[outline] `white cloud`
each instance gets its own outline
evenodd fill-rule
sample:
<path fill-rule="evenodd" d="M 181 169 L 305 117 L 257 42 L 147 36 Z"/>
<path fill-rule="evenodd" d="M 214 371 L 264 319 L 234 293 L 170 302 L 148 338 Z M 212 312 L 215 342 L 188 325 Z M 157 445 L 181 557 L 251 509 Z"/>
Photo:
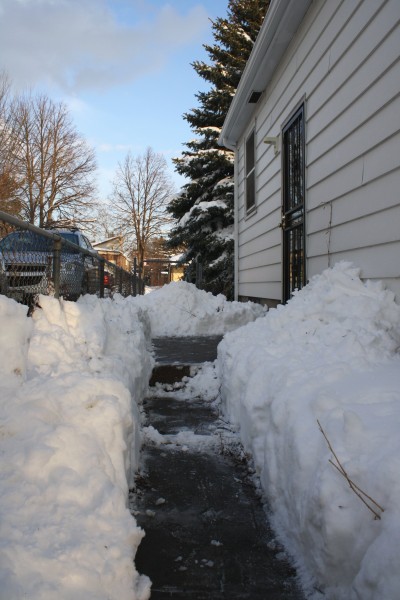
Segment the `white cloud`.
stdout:
<path fill-rule="evenodd" d="M 167 4 L 156 11 L 152 5 L 141 0 L 134 5 L 115 0 L 53 0 L 0 0 L 0 47 L 1 67 L 7 70 L 18 88 L 42 84 L 58 88 L 71 95 L 84 90 L 106 90 L 115 85 L 132 82 L 141 75 L 161 68 L 172 54 L 193 40 L 199 40 L 209 25 L 206 12 L 200 5 L 184 12 Z"/>
<path fill-rule="evenodd" d="M 69 97 L 64 97 L 63 100 L 67 106 L 70 112 L 75 113 L 84 113 L 89 111 L 90 110 L 90 106 L 86 102 L 79 98 L 75 96 L 67 96 Z"/>
<path fill-rule="evenodd" d="M 101 152 L 127 152 L 131 149 L 131 145 L 125 144 L 118 144 L 102 143 L 97 146 L 97 149 Z"/>

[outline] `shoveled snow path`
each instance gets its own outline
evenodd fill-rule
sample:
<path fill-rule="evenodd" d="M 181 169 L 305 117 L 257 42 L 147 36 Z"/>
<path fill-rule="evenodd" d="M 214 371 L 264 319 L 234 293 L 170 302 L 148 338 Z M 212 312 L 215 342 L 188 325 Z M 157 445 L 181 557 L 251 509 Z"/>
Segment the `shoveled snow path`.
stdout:
<path fill-rule="evenodd" d="M 200 390 L 201 367 L 195 378 L 185 378 L 185 385 L 179 389 L 179 384 L 159 385 L 151 389 L 152 395 L 145 399 L 143 408 L 146 414 L 145 443 L 142 452 L 142 466 L 135 491 L 131 495 L 133 513 L 146 534 L 139 548 L 135 561 L 138 569 L 149 576 L 153 582 L 151 598 L 155 600 L 170 597 L 192 600 L 257 599 L 286 600 L 303 598 L 296 586 L 294 574 L 266 521 L 265 511 L 253 480 L 252 470 L 246 460 L 237 437 L 220 418 L 216 403 L 211 401 L 210 393 L 205 392 L 206 399 L 193 396 Z M 179 340 L 170 340 L 175 364 L 171 371 L 178 367 L 176 354 Z M 204 380 L 210 383 L 211 363 L 204 363 Z M 165 340 L 162 361 L 165 362 Z M 169 393 L 166 389 L 176 389 Z"/>

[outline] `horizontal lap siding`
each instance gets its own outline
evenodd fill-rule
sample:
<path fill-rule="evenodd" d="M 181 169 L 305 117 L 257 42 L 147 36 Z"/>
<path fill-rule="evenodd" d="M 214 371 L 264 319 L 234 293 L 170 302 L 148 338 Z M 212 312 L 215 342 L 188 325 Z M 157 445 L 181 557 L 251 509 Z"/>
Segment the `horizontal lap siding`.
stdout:
<path fill-rule="evenodd" d="M 393 135 L 394 128 L 397 127 L 396 120 L 398 121 L 400 116 L 399 105 L 399 98 L 397 97 L 374 114 L 349 136 L 347 136 L 337 141 L 333 147 L 331 147 L 321 155 L 314 151 L 312 155 L 315 160 L 308 164 L 307 185 L 311 187 L 315 185 L 320 181 L 334 173 L 340 178 L 340 170 L 370 150 L 376 148 L 380 145 L 385 145 L 387 140 Z M 358 110 L 363 110 L 361 105 Z"/>
<path fill-rule="evenodd" d="M 270 157 L 268 161 L 258 162 L 256 168 L 256 212 L 246 216 L 244 204 L 244 153 L 242 149 L 239 153 L 239 173 L 240 183 L 238 187 L 238 194 L 239 206 L 238 217 L 239 221 L 238 226 L 239 236 L 237 252 L 238 270 L 238 296 L 259 297 L 266 298 L 266 281 L 277 283 L 275 292 L 280 289 L 281 271 L 281 232 L 277 227 L 280 221 L 280 197 L 281 175 L 279 165 Z M 257 156 L 264 150 L 262 139 L 256 134 Z M 280 290 L 276 298 L 280 300 Z M 257 296 L 260 292 L 263 296 Z"/>
<path fill-rule="evenodd" d="M 267 282 L 254 282 L 250 283 L 242 282 L 240 288 L 241 292 L 240 296 L 246 298 L 252 298 L 256 299 L 259 298 L 263 299 L 274 298 L 280 299 L 280 295 L 281 283 L 279 282 L 274 284 L 273 282 L 265 283 Z"/>
<path fill-rule="evenodd" d="M 394 242 L 371 247 L 355 249 L 348 251 L 344 250 L 336 254 L 335 259 L 340 260 L 353 262 L 359 268 L 361 273 L 366 280 L 377 280 L 382 281 L 386 285 L 395 293 L 397 298 L 400 299 L 400 280 L 399 275 L 400 253 L 400 246 L 398 242 Z M 309 270 L 315 273 L 319 273 L 328 266 L 327 255 L 320 255 L 309 258 Z M 392 256 L 393 260 L 389 261 L 384 278 L 382 276 L 382 263 L 386 261 L 388 254 Z M 333 257 L 330 257 L 330 267 L 333 261 Z"/>
<path fill-rule="evenodd" d="M 360 267 L 363 279 L 383 279 L 395 292 L 399 293 L 400 271 L 400 203 L 399 199 L 400 173 L 400 64 L 399 57 L 400 43 L 400 3 L 396 0 L 382 2 L 364 1 L 329 49 L 330 71 L 317 88 L 307 98 L 307 252 L 309 277 L 339 260 L 350 260 Z"/>
<path fill-rule="evenodd" d="M 239 247 L 250 240 L 254 240 L 263 235 L 267 234 L 272 230 L 276 231 L 280 220 L 280 206 L 278 202 L 280 196 L 273 198 L 272 197 L 270 202 L 265 204 L 264 208 L 272 211 L 267 213 L 261 206 L 258 211 L 249 218 L 243 222 L 239 244 Z"/>
<path fill-rule="evenodd" d="M 400 213 L 400 205 L 384 210 L 365 217 L 342 223 L 337 226 L 332 225 L 309 236 L 307 246 L 309 257 L 316 256 L 329 252 L 331 255 L 345 251 L 349 252 L 350 250 L 381 245 L 398 241 L 399 235 Z M 400 264 L 397 269 L 400 271 Z"/>
<path fill-rule="evenodd" d="M 307 190 L 307 203 L 309 214 L 324 203 L 328 204 L 336 199 L 341 200 L 345 195 L 348 211 L 350 216 L 354 210 L 355 199 L 367 191 L 363 199 L 365 206 L 374 205 L 370 208 L 370 212 L 380 208 L 382 202 L 383 208 L 386 202 L 397 202 L 397 194 L 393 197 L 387 197 L 391 189 L 396 189 L 400 175 L 398 167 L 400 142 L 400 133 L 396 133 L 383 144 L 378 146 L 340 169 L 340 180 L 334 172 Z M 379 190 L 385 187 L 389 187 L 385 194 L 380 194 Z M 352 202 L 348 202 L 348 196 L 351 192 Z M 380 198 L 377 206 L 376 197 Z M 374 185 L 366 189 L 370 184 Z M 385 182 L 381 181 L 384 177 Z M 308 231 L 312 232 L 312 228 Z"/>
<path fill-rule="evenodd" d="M 266 266 L 254 267 L 251 269 L 246 269 L 242 274 L 242 283 L 252 283 L 254 280 L 254 273 L 256 276 L 256 281 L 280 281 L 280 269 L 273 265 L 268 265 Z"/>
<path fill-rule="evenodd" d="M 321 231 L 328 232 L 329 229 L 339 228 L 346 223 L 361 219 L 371 215 L 374 217 L 377 212 L 377 219 L 379 213 L 393 207 L 398 207 L 399 200 L 398 195 L 393 193 L 394 188 L 400 190 L 400 171 L 396 170 L 388 174 L 384 177 L 374 180 L 353 190 L 351 194 L 352 199 L 349 203 L 348 194 L 336 198 L 334 202 L 321 202 L 316 204 L 314 208 L 308 211 L 307 220 L 307 228 L 308 236 L 311 237 Z M 385 212 L 385 219 L 389 215 Z"/>
<path fill-rule="evenodd" d="M 260 103 L 255 119 L 246 133 L 255 127 L 257 144 L 257 213 L 246 220 L 243 204 L 243 169 L 238 173 L 239 191 L 239 295 L 245 295 L 241 284 L 270 290 L 266 297 L 280 299 L 281 291 L 275 297 L 280 281 L 276 281 L 277 271 L 281 272 L 280 255 L 281 232 L 279 228 L 281 195 L 281 155 L 274 156 L 273 147 L 262 143 L 266 135 L 276 135 L 297 104 L 305 97 L 306 115 L 306 189 L 307 266 L 309 278 L 340 259 L 351 260 L 361 267 L 363 277 L 379 278 L 387 280 L 393 289 L 397 289 L 396 277 L 400 277 L 399 255 L 400 247 L 399 235 L 400 99 L 399 23 L 400 5 L 399 0 L 321 0 L 313 3 Z"/>
<path fill-rule="evenodd" d="M 241 266 L 243 270 L 246 270 L 265 265 L 264 256 L 263 251 L 253 251 L 250 255 L 248 247 L 246 249 L 246 253 L 241 259 Z M 281 251 L 280 242 L 274 247 L 272 246 L 269 251 L 271 261 L 269 266 L 273 266 L 278 267 L 280 274 L 281 255 Z M 276 281 L 280 281 L 280 275 L 274 280 Z M 240 247 L 239 253 L 241 254 L 244 250 Z"/>

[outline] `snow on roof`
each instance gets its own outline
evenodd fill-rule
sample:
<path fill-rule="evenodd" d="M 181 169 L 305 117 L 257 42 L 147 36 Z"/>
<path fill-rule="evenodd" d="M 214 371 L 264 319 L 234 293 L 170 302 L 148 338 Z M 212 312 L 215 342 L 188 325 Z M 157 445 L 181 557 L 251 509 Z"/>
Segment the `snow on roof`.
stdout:
<path fill-rule="evenodd" d="M 102 245 L 115 240 L 122 240 L 122 236 L 117 235 L 106 239 L 100 242 L 95 242 L 92 244 L 94 248 L 95 247 Z"/>

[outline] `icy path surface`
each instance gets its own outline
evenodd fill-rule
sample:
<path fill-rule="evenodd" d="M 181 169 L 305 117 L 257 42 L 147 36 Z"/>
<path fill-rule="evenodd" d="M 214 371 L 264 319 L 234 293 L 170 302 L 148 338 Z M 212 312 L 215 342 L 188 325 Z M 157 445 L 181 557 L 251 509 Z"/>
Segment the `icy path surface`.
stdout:
<path fill-rule="evenodd" d="M 181 364 L 184 356 L 184 365 L 196 364 L 208 361 L 213 361 L 217 355 L 217 347 L 223 336 L 221 335 L 213 336 L 195 336 L 174 338 L 164 337 L 158 337 L 153 340 L 153 345 L 157 359 L 157 364 Z"/>
<path fill-rule="evenodd" d="M 192 378 L 184 377 L 184 384 L 156 385 L 143 405 L 146 422 L 142 462 L 135 492 L 131 494 L 131 508 L 139 524 L 146 532 L 135 559 L 137 568 L 152 579 L 152 600 L 174 597 L 183 600 L 262 600 L 286 600 L 303 598 L 296 585 L 295 574 L 269 528 L 260 495 L 254 483 L 253 471 L 247 462 L 237 437 L 220 418 L 212 362 L 192 368 Z M 186 362 L 176 355 L 180 340 L 175 339 L 171 344 L 174 365 L 170 370 L 168 381 L 173 381 L 177 362 Z M 163 340 L 162 361 L 165 367 L 167 342 Z M 210 341 L 209 354 L 217 343 L 215 339 Z M 190 350 L 192 364 L 195 352 Z M 203 340 L 201 354 L 207 343 Z M 155 343 L 156 352 L 160 344 Z"/>

